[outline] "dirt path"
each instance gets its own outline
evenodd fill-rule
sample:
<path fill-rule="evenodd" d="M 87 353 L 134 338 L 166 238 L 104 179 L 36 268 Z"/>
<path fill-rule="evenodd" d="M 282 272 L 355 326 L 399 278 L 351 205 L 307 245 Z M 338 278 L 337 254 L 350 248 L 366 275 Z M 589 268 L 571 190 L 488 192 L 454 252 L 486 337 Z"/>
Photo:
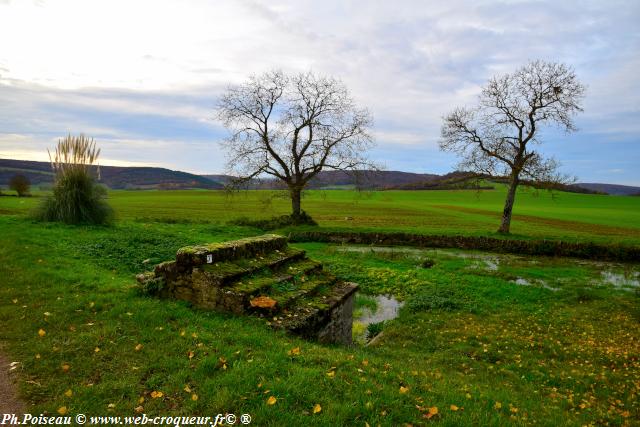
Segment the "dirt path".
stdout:
<path fill-rule="evenodd" d="M 17 397 L 17 393 L 15 384 L 11 377 L 9 370 L 11 361 L 6 356 L 4 353 L 0 352 L 0 414 L 12 413 L 17 414 L 23 414 L 25 406 Z"/>

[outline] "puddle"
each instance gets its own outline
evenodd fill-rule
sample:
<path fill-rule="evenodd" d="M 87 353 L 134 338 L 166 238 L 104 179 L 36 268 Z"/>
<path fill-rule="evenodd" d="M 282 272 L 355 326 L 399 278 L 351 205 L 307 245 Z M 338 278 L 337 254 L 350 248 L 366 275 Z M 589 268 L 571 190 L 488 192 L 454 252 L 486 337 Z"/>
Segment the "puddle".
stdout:
<path fill-rule="evenodd" d="M 376 324 L 384 321 L 393 319 L 397 317 L 400 309 L 404 304 L 391 296 L 381 295 L 374 297 L 377 306 L 375 312 L 367 308 L 362 308 L 362 315 L 354 320 L 354 341 L 363 344 L 371 343 L 374 339 L 383 333 L 379 332 L 374 336 L 368 336 L 368 326 L 372 324 Z"/>
<path fill-rule="evenodd" d="M 608 284 L 612 285 L 617 288 L 640 288 L 640 272 L 636 272 L 624 274 L 620 273 L 616 273 L 612 271 L 602 271 L 601 276 L 604 284 Z"/>
<path fill-rule="evenodd" d="M 371 253 L 401 253 L 405 254 L 407 253 L 419 255 L 424 253 L 425 249 L 416 248 L 408 247 L 396 247 L 374 246 L 337 246 L 335 251 L 344 252 Z"/>
<path fill-rule="evenodd" d="M 511 282 L 513 283 L 520 286 L 539 286 L 545 289 L 547 289 L 553 291 L 558 291 L 561 289 L 559 288 L 550 286 L 543 280 L 528 280 L 521 277 L 519 277 L 515 280 Z"/>
<path fill-rule="evenodd" d="M 378 323 L 383 321 L 392 319 L 397 317 L 400 309 L 404 303 L 397 300 L 391 296 L 379 295 L 374 298 L 377 304 L 377 308 L 375 312 L 371 312 L 371 310 L 365 308 L 361 317 L 355 320 L 366 326 L 373 323 Z"/>

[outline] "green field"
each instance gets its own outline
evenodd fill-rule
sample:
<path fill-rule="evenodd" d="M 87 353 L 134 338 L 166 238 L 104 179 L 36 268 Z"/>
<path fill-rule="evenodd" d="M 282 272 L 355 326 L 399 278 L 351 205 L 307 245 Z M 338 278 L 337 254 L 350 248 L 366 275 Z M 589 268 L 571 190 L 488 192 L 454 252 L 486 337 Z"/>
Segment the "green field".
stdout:
<path fill-rule="evenodd" d="M 498 186 L 498 190 L 412 191 L 359 192 L 335 190 L 306 192 L 302 205 L 322 227 L 404 231 L 429 234 L 433 233 L 481 235 L 494 233 L 498 226 L 504 200 L 504 188 Z M 517 196 L 512 227 L 513 236 L 517 238 L 545 238 L 587 241 L 609 242 L 613 239 L 620 243 L 640 244 L 640 197 L 593 195 L 558 192 L 554 193 L 522 189 Z M 120 220 L 136 220 L 222 223 L 241 217 L 259 219 L 290 213 L 290 205 L 285 193 L 273 191 L 248 191 L 229 194 L 221 191 L 110 191 L 110 201 Z M 21 199 L 3 196 L 0 200 L 0 213 L 24 213 L 38 202 L 38 197 Z"/>
<path fill-rule="evenodd" d="M 12 372 L 29 413 L 55 413 L 62 407 L 71 415 L 135 415 L 140 410 L 149 415 L 214 415 L 223 412 L 252 414 L 253 425 L 530 425 L 637 425 L 640 421 L 640 319 L 639 266 L 450 250 L 377 251 L 313 243 L 297 244 L 339 276 L 360 283 L 362 295 L 390 294 L 405 303 L 398 317 L 382 325 L 383 335 L 371 346 L 342 347 L 321 345 L 272 331 L 259 320 L 190 309 L 187 304 L 142 296 L 136 289 L 134 275 L 163 260 L 170 259 L 184 245 L 233 239 L 263 233 L 255 228 L 228 225 L 228 221 L 241 217 L 264 218 L 288 213 L 288 201 L 275 192 L 244 192 L 233 195 L 208 191 L 112 191 L 109 200 L 119 217 L 114 227 L 79 227 L 32 222 L 26 215 L 40 198 L 0 197 L 0 346 L 17 366 Z M 494 191 L 371 192 L 309 191 L 302 205 L 324 228 L 404 231 L 429 234 L 495 235 L 504 192 Z M 516 203 L 512 238 L 536 238 L 640 244 L 640 198 L 520 192 Z M 434 261 L 433 268 L 422 268 L 425 258 Z M 359 311 L 371 302 L 359 297 Z"/>

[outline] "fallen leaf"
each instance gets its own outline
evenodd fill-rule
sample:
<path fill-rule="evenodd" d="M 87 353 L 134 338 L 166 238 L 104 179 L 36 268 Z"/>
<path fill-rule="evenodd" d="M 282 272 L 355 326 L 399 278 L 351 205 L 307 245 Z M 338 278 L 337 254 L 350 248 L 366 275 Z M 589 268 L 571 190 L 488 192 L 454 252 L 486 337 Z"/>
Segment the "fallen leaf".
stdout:
<path fill-rule="evenodd" d="M 70 369 L 70 365 L 66 364 L 63 364 L 61 367 L 61 368 L 64 372 L 68 372 Z"/>
<path fill-rule="evenodd" d="M 138 351 L 140 351 L 143 347 L 143 345 L 142 344 L 138 344 L 135 346 L 135 350 Z"/>
<path fill-rule="evenodd" d="M 409 391 L 409 387 L 401 386 L 400 385 L 399 391 L 401 394 L 405 394 Z"/>
<path fill-rule="evenodd" d="M 300 347 L 296 347 L 288 351 L 288 355 L 292 356 L 293 355 L 299 355 L 300 353 Z"/>
<path fill-rule="evenodd" d="M 270 396 L 267 400 L 266 404 L 267 403 L 269 405 L 274 405 L 277 401 L 277 400 L 274 396 Z"/>
<path fill-rule="evenodd" d="M 183 390 L 188 393 L 190 393 L 192 391 L 189 385 L 186 385 Z"/>
<path fill-rule="evenodd" d="M 320 404 L 315 404 L 313 408 L 313 413 L 316 414 L 322 411 L 322 408 Z"/>
<path fill-rule="evenodd" d="M 450 410 L 453 411 L 458 411 L 459 409 L 459 407 L 453 404 L 451 405 L 450 406 Z"/>
<path fill-rule="evenodd" d="M 145 401 L 145 399 L 142 395 L 138 400 L 138 403 L 141 404 Z"/>
<path fill-rule="evenodd" d="M 250 305 L 253 307 L 263 308 L 267 308 L 271 309 L 271 308 L 275 307 L 276 303 L 277 303 L 276 300 L 266 296 L 261 296 L 254 298 L 250 301 Z"/>
<path fill-rule="evenodd" d="M 429 414 L 433 415 L 437 415 L 438 413 L 438 408 L 436 407 L 430 407 L 428 411 L 429 411 Z"/>
<path fill-rule="evenodd" d="M 501 409 L 502 407 L 502 406 L 501 402 L 497 402 L 494 404 L 494 408 L 497 409 Z"/>
<path fill-rule="evenodd" d="M 198 395 L 194 393 L 191 397 L 192 401 L 197 401 L 198 399 Z"/>
<path fill-rule="evenodd" d="M 334 378 L 335 376 L 335 371 L 330 371 L 329 373 L 328 371 L 326 375 L 330 378 Z"/>
<path fill-rule="evenodd" d="M 58 408 L 57 412 L 61 415 L 63 415 L 67 414 L 68 410 L 66 406 L 61 406 L 63 407 Z"/>
<path fill-rule="evenodd" d="M 47 334 L 46 333 L 44 329 L 39 329 L 38 331 L 38 335 L 41 337 L 43 337 Z"/>
<path fill-rule="evenodd" d="M 138 406 L 134 409 L 136 413 L 142 413 L 144 411 L 144 407 L 142 406 Z"/>
<path fill-rule="evenodd" d="M 152 391 L 150 395 L 151 395 L 151 397 L 155 399 L 158 398 L 162 398 L 163 396 L 163 392 L 159 391 Z"/>
<path fill-rule="evenodd" d="M 100 348 L 99 347 L 95 347 L 94 352 L 96 353 L 100 352 Z"/>
<path fill-rule="evenodd" d="M 63 394 L 67 397 L 71 397 L 73 394 L 72 390 L 70 389 L 69 389 Z"/>
<path fill-rule="evenodd" d="M 193 351 L 188 351 L 187 355 L 190 360 L 195 356 L 193 355 L 195 355 Z"/>
<path fill-rule="evenodd" d="M 108 408 L 110 409 L 114 409 L 116 406 L 117 405 L 113 403 L 109 403 L 111 404 L 108 404 Z"/>

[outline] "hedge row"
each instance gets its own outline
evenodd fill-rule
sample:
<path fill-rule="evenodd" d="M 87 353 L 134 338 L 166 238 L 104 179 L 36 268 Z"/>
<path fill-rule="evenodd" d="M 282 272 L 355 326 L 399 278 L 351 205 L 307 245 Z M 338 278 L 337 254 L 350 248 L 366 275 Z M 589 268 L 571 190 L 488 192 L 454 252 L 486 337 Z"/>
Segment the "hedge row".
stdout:
<path fill-rule="evenodd" d="M 604 261 L 635 262 L 640 262 L 640 247 L 616 244 L 607 245 L 592 243 L 569 242 L 549 240 L 512 240 L 478 236 L 421 235 L 417 234 L 332 231 L 292 231 L 289 235 L 290 242 L 317 242 L 384 245 L 389 246 L 407 246 L 441 248 L 450 248 L 530 255 L 570 257 Z"/>

